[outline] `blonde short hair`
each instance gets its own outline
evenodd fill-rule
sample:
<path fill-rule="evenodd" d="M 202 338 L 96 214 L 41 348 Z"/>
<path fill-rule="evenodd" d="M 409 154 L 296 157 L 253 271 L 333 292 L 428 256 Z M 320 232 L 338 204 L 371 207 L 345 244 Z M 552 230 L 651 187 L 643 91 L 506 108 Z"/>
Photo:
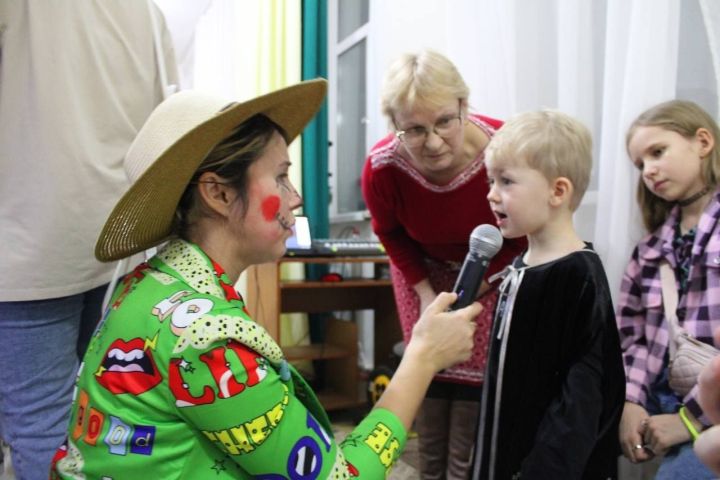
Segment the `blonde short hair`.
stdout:
<path fill-rule="evenodd" d="M 426 50 L 420 53 L 410 53 L 404 54 L 392 63 L 386 74 L 381 99 L 382 111 L 392 125 L 395 112 L 404 109 L 413 108 L 418 105 L 429 107 L 440 107 L 452 100 L 460 100 L 463 110 L 463 116 L 467 111 L 467 102 L 469 95 L 469 88 L 454 64 L 447 58 L 441 54 L 431 50 Z"/>
<path fill-rule="evenodd" d="M 716 122 L 709 114 L 694 102 L 682 100 L 671 100 L 652 107 L 644 112 L 631 124 L 626 135 L 626 149 L 638 128 L 655 126 L 678 134 L 687 139 L 692 139 L 700 128 L 708 129 L 715 142 L 720 139 L 720 131 Z M 652 193 L 645 184 L 641 175 L 638 180 L 637 191 L 637 199 L 643 218 L 644 225 L 649 232 L 655 231 L 665 220 L 674 206 L 675 202 L 668 202 Z M 720 150 L 714 146 L 703 165 L 701 174 L 706 185 L 713 187 L 718 184 L 720 177 Z"/>
<path fill-rule="evenodd" d="M 550 182 L 559 177 L 568 178 L 573 186 L 573 193 L 569 203 L 572 211 L 577 209 L 588 186 L 592 167 L 592 138 L 588 128 L 575 118 L 561 112 L 552 110 L 543 110 L 523 113 L 511 118 L 493 137 L 486 150 L 486 155 L 499 165 L 524 163 L 531 168 L 539 170 Z"/>

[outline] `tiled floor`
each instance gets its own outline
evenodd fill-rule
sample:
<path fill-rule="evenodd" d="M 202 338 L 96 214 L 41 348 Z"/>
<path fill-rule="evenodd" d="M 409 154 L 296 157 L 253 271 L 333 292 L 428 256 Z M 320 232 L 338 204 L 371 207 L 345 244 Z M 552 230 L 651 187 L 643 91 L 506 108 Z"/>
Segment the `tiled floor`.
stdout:
<path fill-rule="evenodd" d="M 402 455 L 394 467 L 388 478 L 391 480 L 401 480 L 418 479 L 419 477 L 418 468 L 418 442 L 416 436 L 411 436 Z"/>

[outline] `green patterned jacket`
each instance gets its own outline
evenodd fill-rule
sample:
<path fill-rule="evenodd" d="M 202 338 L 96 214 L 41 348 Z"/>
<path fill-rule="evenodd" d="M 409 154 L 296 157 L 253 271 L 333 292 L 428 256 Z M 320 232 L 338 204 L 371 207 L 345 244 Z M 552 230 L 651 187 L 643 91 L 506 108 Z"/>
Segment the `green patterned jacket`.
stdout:
<path fill-rule="evenodd" d="M 406 443 L 406 433 L 396 416 L 387 410 L 375 409 L 339 446 L 334 440 L 328 418 L 309 386 L 285 360 L 278 345 L 263 328 L 250 319 L 242 301 L 220 266 L 207 257 L 196 245 L 175 239 L 146 263 L 139 265 L 119 286 L 89 348 L 79 372 L 66 444 L 57 452 L 52 474 L 55 478 L 88 479 L 267 479 L 385 478 Z"/>

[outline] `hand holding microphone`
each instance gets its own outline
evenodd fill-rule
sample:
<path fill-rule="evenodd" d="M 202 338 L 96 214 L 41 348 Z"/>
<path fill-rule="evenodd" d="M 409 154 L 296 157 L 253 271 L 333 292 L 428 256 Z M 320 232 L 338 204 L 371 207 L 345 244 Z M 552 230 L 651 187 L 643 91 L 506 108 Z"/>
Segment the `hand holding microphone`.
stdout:
<path fill-rule="evenodd" d="M 469 238 L 469 251 L 465 258 L 453 291 L 458 295 L 457 300 L 450 306 L 451 310 L 456 310 L 466 307 L 475 301 L 481 284 L 490 262 L 502 247 L 503 237 L 497 228 L 487 223 L 474 228 Z"/>
<path fill-rule="evenodd" d="M 482 310 L 481 304 L 474 302 L 491 258 L 501 249 L 503 239 L 498 229 L 490 225 L 481 225 L 476 227 L 470 235 L 469 250 L 453 290 L 458 295 L 451 305 L 452 297 L 449 293 L 440 293 L 422 314 L 413 329 L 411 340 L 406 349 L 406 353 L 422 352 L 419 356 L 424 359 L 433 359 L 433 363 L 427 365 L 436 372 L 468 359 L 472 353 L 474 333 L 477 325 L 474 320 Z"/>

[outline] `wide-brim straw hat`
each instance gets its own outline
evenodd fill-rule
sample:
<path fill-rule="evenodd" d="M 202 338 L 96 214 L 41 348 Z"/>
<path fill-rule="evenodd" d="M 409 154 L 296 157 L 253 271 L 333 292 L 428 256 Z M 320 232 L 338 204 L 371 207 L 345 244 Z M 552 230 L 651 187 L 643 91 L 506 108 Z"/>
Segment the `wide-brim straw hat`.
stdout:
<path fill-rule="evenodd" d="M 101 261 L 117 260 L 145 250 L 167 240 L 170 236 L 176 209 L 183 193 L 199 166 L 213 148 L 243 122 L 257 114 L 265 115 L 282 129 L 288 144 L 299 134 L 319 110 L 327 90 L 327 82 L 321 78 L 304 82 L 240 103 L 230 103 L 224 99 L 193 91 L 182 91 L 171 96 L 153 111 L 131 145 L 125 158 L 125 168 L 132 185 L 116 205 L 106 222 L 96 244 L 95 255 Z"/>

